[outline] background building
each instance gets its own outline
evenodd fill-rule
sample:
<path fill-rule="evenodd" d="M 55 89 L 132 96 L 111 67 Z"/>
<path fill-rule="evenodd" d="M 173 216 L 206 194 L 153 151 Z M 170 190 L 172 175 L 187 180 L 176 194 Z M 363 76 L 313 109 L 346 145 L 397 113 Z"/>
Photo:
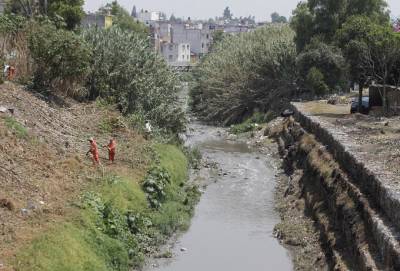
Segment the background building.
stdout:
<path fill-rule="evenodd" d="M 4 13 L 4 11 L 6 3 L 4 2 L 7 0 L 0 0 L 0 14 Z"/>
<path fill-rule="evenodd" d="M 146 10 L 144 11 L 142 11 L 137 14 L 137 19 L 148 26 L 150 26 L 157 22 L 161 20 L 161 12 L 148 11 Z"/>
<path fill-rule="evenodd" d="M 96 26 L 100 28 L 107 28 L 112 26 L 112 16 L 110 15 L 104 15 L 92 13 L 90 13 L 85 16 L 81 23 L 81 26 L 85 28 L 90 27 Z"/>

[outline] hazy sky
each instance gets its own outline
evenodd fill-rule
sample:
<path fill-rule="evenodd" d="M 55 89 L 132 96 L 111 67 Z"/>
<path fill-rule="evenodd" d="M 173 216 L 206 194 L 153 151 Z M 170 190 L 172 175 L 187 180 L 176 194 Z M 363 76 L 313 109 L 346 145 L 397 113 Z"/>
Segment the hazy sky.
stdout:
<path fill-rule="evenodd" d="M 270 20 L 270 14 L 275 11 L 285 16 L 290 16 L 292 11 L 300 0 L 197 0 L 193 1 L 183 0 L 119 0 L 117 1 L 130 11 L 135 4 L 138 9 L 143 9 L 151 11 L 164 11 L 169 17 L 172 13 L 179 17 L 190 17 L 198 19 L 204 19 L 222 15 L 223 10 L 226 6 L 230 7 L 233 14 L 238 17 L 251 15 L 256 16 L 256 21 Z M 100 6 L 112 1 L 102 0 L 85 0 L 85 9 L 88 11 L 92 11 L 97 10 Z M 388 0 L 389 6 L 393 16 L 400 16 L 400 0 Z"/>

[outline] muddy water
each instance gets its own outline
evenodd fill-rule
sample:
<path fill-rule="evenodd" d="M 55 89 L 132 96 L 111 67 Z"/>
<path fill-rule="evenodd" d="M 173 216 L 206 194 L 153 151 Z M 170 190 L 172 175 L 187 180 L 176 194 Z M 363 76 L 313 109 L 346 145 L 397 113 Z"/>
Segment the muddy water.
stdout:
<path fill-rule="evenodd" d="M 267 158 L 252 150 L 244 143 L 233 142 L 224 138 L 223 132 L 217 128 L 193 124 L 187 140 L 188 144 L 198 147 L 207 160 L 218 163 L 218 170 L 206 172 L 204 168 L 201 174 L 203 178 L 208 178 L 212 182 L 206 189 L 197 208 L 192 224 L 188 232 L 181 236 L 172 249 L 174 257 L 170 259 L 157 261 L 150 270 L 159 271 L 256 271 L 277 270 L 281 271 L 292 270 L 291 261 L 287 252 L 272 235 L 274 225 L 280 220 L 274 209 L 273 195 L 275 170 Z"/>

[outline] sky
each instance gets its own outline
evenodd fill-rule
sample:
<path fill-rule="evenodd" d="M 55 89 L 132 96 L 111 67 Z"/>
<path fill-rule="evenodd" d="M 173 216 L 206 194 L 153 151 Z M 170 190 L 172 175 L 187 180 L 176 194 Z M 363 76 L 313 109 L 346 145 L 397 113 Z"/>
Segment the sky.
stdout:
<path fill-rule="evenodd" d="M 257 21 L 261 21 L 270 20 L 270 14 L 276 11 L 281 15 L 289 17 L 292 11 L 300 0 L 214 0 L 199 0 L 195 1 L 181 0 L 118 0 L 118 2 L 126 8 L 130 12 L 135 4 L 139 11 L 142 9 L 152 11 L 160 11 L 165 12 L 169 17 L 172 13 L 177 17 L 185 18 L 190 17 L 193 19 L 204 19 L 213 18 L 216 16 L 221 16 L 225 7 L 229 6 L 232 12 L 235 17 L 254 15 Z M 112 1 L 102 0 L 85 0 L 85 11 L 95 11 L 101 6 Z M 389 7 L 392 12 L 392 17 L 400 17 L 400 0 L 387 0 Z"/>

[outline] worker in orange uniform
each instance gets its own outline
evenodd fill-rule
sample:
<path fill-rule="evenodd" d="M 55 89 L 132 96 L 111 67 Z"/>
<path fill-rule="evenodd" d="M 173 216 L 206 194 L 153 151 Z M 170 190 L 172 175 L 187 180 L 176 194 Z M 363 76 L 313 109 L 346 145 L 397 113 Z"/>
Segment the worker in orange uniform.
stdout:
<path fill-rule="evenodd" d="M 88 155 L 90 153 L 92 156 L 92 160 L 94 165 L 99 165 L 100 163 L 99 157 L 99 153 L 96 141 L 92 138 L 89 139 L 90 147 L 90 148 L 86 155 Z"/>
<path fill-rule="evenodd" d="M 103 147 L 107 147 L 109 154 L 109 160 L 111 163 L 115 163 L 114 162 L 116 151 L 116 140 L 112 138 L 111 140 L 110 138 L 109 144 L 106 146 Z"/>

